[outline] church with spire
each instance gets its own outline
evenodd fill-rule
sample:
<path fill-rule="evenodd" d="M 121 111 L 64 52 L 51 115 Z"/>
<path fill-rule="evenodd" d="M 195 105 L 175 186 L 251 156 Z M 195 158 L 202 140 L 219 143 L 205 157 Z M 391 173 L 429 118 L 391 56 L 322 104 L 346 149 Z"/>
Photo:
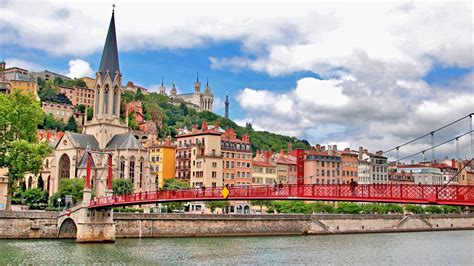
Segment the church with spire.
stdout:
<path fill-rule="evenodd" d="M 194 84 L 194 92 L 192 93 L 178 94 L 177 91 L 175 82 L 174 81 L 169 95 L 171 104 L 179 105 L 183 103 L 188 107 L 195 109 L 198 111 L 206 110 L 212 112 L 213 102 L 213 95 L 211 89 L 209 85 L 209 80 L 207 80 L 204 92 L 201 92 L 201 83 L 199 80 L 199 72 L 197 75 L 196 81 Z M 167 95 L 166 90 L 162 81 L 161 87 L 159 89 L 159 93 L 163 95 Z"/>
<path fill-rule="evenodd" d="M 108 168 L 108 154 L 112 154 L 112 172 L 113 178 L 125 178 L 131 181 L 134 192 L 147 191 L 152 191 L 156 189 L 155 178 L 150 175 L 150 165 L 148 152 L 139 141 L 129 130 L 126 117 L 125 122 L 121 121 L 120 116 L 122 77 L 120 70 L 115 24 L 115 15 L 113 10 L 99 67 L 96 74 L 94 112 L 92 120 L 86 122 L 82 133 L 67 132 L 53 145 L 54 151 L 46 160 L 41 175 L 50 194 L 58 191 L 59 183 L 64 179 L 85 178 L 86 172 L 86 151 L 90 151 L 92 155 L 91 165 L 92 169 L 91 183 L 97 197 L 105 196 Z"/>

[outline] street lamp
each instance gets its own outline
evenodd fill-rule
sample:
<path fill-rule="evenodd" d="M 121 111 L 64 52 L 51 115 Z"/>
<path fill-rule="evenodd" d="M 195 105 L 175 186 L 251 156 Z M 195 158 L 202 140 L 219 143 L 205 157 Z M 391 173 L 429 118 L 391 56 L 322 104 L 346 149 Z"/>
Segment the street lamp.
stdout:
<path fill-rule="evenodd" d="M 60 210 L 60 208 L 61 198 L 59 198 L 57 199 L 58 205 L 58 210 Z"/>

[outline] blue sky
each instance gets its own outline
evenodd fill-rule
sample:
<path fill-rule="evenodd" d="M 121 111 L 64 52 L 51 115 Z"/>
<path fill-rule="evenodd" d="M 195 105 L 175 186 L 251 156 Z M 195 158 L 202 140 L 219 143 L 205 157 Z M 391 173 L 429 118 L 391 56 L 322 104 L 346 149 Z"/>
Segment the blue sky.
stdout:
<path fill-rule="evenodd" d="M 223 114 L 223 101 L 227 92 L 231 102 L 231 118 L 241 124 L 251 121 L 255 128 L 304 138 L 313 143 L 334 144 L 355 148 L 365 146 L 371 149 L 387 149 L 474 111 L 474 97 L 472 3 L 441 3 L 431 4 L 403 1 L 386 4 L 363 3 L 335 4 L 317 2 L 313 3 L 220 3 L 144 2 L 139 5 L 127 0 L 117 1 L 116 20 L 120 62 L 125 84 L 128 80 L 151 89 L 156 88 L 163 76 L 168 88 L 175 80 L 180 92 L 192 92 L 197 71 L 204 86 L 207 76 L 214 94 L 222 102 L 216 104 L 215 113 Z M 24 9 L 25 1 L 0 1 L 0 7 L 4 10 L 0 23 L 0 56 L 6 59 L 9 66 L 16 65 L 36 70 L 47 69 L 70 75 L 95 75 L 110 18 L 110 2 L 99 0 L 96 4 L 77 2 L 27 2 L 32 8 Z M 440 138 L 461 132 L 467 126 L 463 124 Z M 427 144 L 423 141 L 404 151 L 408 153 Z"/>

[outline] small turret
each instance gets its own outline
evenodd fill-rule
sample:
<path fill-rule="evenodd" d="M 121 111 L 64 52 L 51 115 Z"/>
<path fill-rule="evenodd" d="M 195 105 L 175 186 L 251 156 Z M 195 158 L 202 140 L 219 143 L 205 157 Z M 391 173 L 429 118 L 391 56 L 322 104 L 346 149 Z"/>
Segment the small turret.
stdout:
<path fill-rule="evenodd" d="M 199 94 L 201 93 L 200 88 L 201 90 L 201 83 L 199 81 L 199 72 L 197 72 L 197 78 L 195 83 L 194 84 L 195 91 L 194 92 L 195 94 Z"/>
<path fill-rule="evenodd" d="M 164 86 L 164 79 L 162 76 L 162 81 L 161 85 L 159 89 L 159 94 L 162 95 L 166 95 L 166 88 Z"/>
<path fill-rule="evenodd" d="M 176 85 L 175 87 L 175 83 L 173 80 L 173 85 L 171 90 L 170 93 L 172 97 L 175 97 L 177 94 Z"/>

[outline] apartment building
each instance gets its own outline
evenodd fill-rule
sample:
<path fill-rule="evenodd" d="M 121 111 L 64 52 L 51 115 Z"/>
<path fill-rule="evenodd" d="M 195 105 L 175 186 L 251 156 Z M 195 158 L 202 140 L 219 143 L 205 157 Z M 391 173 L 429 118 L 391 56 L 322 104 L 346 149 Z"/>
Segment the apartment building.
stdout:
<path fill-rule="evenodd" d="M 252 152 L 250 140 L 247 134 L 243 135 L 241 139 L 237 138 L 236 134 L 232 128 L 228 128 L 221 136 L 221 148 L 223 155 L 223 175 L 224 183 L 231 185 L 250 185 L 252 182 Z"/>

